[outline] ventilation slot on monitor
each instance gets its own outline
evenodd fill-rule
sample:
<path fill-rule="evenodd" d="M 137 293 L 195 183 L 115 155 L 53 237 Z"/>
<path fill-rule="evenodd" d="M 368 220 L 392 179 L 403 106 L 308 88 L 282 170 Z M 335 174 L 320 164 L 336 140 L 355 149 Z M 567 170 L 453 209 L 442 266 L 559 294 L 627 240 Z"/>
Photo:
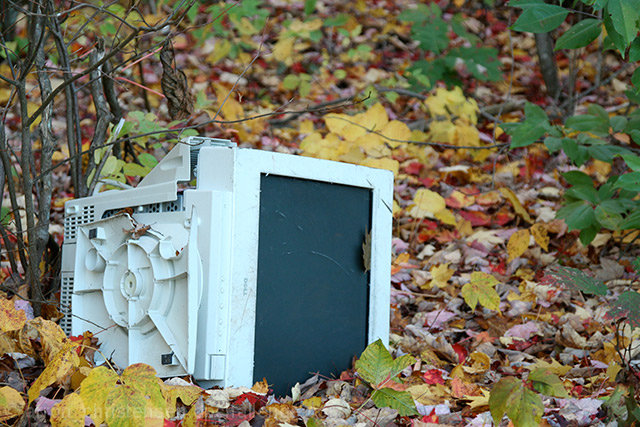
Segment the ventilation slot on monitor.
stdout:
<path fill-rule="evenodd" d="M 88 205 L 86 206 L 82 206 L 78 213 L 72 213 L 65 216 L 64 223 L 64 239 L 68 241 L 76 239 L 78 226 L 88 223 L 93 222 L 95 218 L 95 207 L 92 205 Z"/>
<path fill-rule="evenodd" d="M 133 214 L 138 213 L 155 213 L 172 212 L 183 211 L 185 210 L 183 202 L 183 194 L 177 194 L 177 200 L 158 203 L 154 203 L 145 205 L 126 207 L 108 210 L 103 213 L 102 219 L 108 218 L 124 210 L 130 210 Z"/>
<path fill-rule="evenodd" d="M 71 298 L 73 290 L 73 282 L 74 280 L 72 275 L 63 273 L 62 276 L 62 282 L 60 300 L 60 312 L 65 316 L 59 321 L 60 326 L 67 336 L 71 336 Z"/>

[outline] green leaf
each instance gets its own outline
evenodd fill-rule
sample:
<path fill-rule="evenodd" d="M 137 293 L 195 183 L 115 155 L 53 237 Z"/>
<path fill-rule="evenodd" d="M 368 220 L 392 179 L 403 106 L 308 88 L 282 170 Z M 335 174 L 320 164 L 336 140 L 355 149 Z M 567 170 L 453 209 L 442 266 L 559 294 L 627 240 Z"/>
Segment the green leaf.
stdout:
<path fill-rule="evenodd" d="M 122 168 L 124 175 L 129 176 L 142 176 L 140 177 L 146 176 L 150 170 L 150 168 L 134 163 L 125 163 Z"/>
<path fill-rule="evenodd" d="M 595 209 L 595 215 L 596 219 L 601 226 L 610 230 L 618 230 L 621 223 L 623 219 L 619 213 L 609 211 L 605 209 L 602 205 L 598 205 Z"/>
<path fill-rule="evenodd" d="M 638 69 L 637 67 L 631 77 L 631 82 L 636 88 L 640 88 L 640 66 Z"/>
<path fill-rule="evenodd" d="M 630 213 L 619 225 L 620 229 L 623 230 L 628 230 L 633 229 L 640 228 L 640 210 Z"/>
<path fill-rule="evenodd" d="M 589 153 L 587 147 L 580 145 L 575 141 L 565 137 L 562 141 L 562 148 L 565 153 L 572 161 L 575 165 L 579 166 L 585 163 L 589 158 Z"/>
<path fill-rule="evenodd" d="M 544 110 L 540 107 L 531 103 L 527 103 L 524 108 L 525 114 L 525 120 L 521 123 L 510 123 L 501 125 L 505 132 L 511 136 L 511 148 L 515 148 L 527 146 L 535 142 L 547 132 L 551 130 L 551 126 Z"/>
<path fill-rule="evenodd" d="M 579 238 L 580 242 L 585 246 L 589 245 L 593 240 L 602 227 L 596 222 L 585 228 L 580 231 Z"/>
<path fill-rule="evenodd" d="M 523 386 L 522 380 L 512 377 L 507 377 L 502 379 L 495 384 L 491 391 L 489 401 L 489 406 L 491 414 L 496 425 L 499 425 L 505 413 L 516 427 L 537 427 L 539 424 L 544 411 L 541 397 L 537 394 Z"/>
<path fill-rule="evenodd" d="M 0 209 L 0 223 L 4 226 L 8 226 L 11 220 L 11 210 L 9 207 L 5 206 L 1 206 Z"/>
<path fill-rule="evenodd" d="M 415 403 L 410 393 L 406 391 L 399 391 L 388 388 L 384 388 L 374 391 L 371 398 L 375 405 L 379 408 L 387 407 L 398 410 L 399 414 L 402 416 L 407 416 L 418 415 L 418 412 L 415 406 Z"/>
<path fill-rule="evenodd" d="M 316 0 L 305 0 L 304 5 L 304 12 L 307 16 L 311 14 L 315 11 L 316 5 Z"/>
<path fill-rule="evenodd" d="M 627 173 L 620 176 L 616 182 L 615 185 L 616 188 L 621 188 L 626 190 L 635 191 L 640 191 L 640 172 L 630 172 L 632 173 Z"/>
<path fill-rule="evenodd" d="M 617 115 L 610 118 L 610 122 L 612 127 L 615 132 L 622 132 L 625 128 L 628 122 L 628 120 L 626 117 Z"/>
<path fill-rule="evenodd" d="M 461 290 L 461 295 L 473 311 L 475 309 L 478 303 L 489 309 L 499 311 L 500 300 L 499 296 L 494 288 L 499 282 L 493 275 L 482 272 L 472 272 L 470 282 L 464 285 Z"/>
<path fill-rule="evenodd" d="M 624 49 L 631 44 L 632 40 L 634 40 L 638 32 L 638 2 L 633 0 L 609 0 L 607 4 L 607 11 L 611 17 L 611 21 L 617 33 L 621 35 L 624 43 Z"/>
<path fill-rule="evenodd" d="M 565 191 L 565 197 L 574 199 L 579 200 L 585 200 L 592 203 L 597 203 L 598 194 L 592 183 L 587 185 L 577 185 Z"/>
<path fill-rule="evenodd" d="M 587 114 L 583 115 L 570 116 L 565 122 L 565 126 L 578 131 L 589 132 L 604 135 L 608 134 L 610 124 L 608 118 L 605 120 L 602 118 L 595 115 Z"/>
<path fill-rule="evenodd" d="M 612 318 L 616 320 L 624 319 L 632 328 L 640 327 L 640 293 L 633 291 L 626 291 L 618 296 L 617 300 L 611 304 L 612 307 L 607 314 Z"/>
<path fill-rule="evenodd" d="M 522 7 L 523 11 L 515 23 L 511 28 L 517 31 L 523 31 L 537 33 L 545 33 L 553 30 L 562 24 L 570 11 L 560 6 L 543 3 L 532 3 Z"/>
<path fill-rule="evenodd" d="M 549 396 L 564 398 L 568 398 L 569 396 L 560 378 L 545 368 L 539 368 L 530 372 L 530 373 L 527 379 L 532 382 L 533 388 L 540 393 Z"/>
<path fill-rule="evenodd" d="M 561 138 L 549 136 L 550 137 L 546 137 L 544 141 L 544 145 L 546 146 L 550 153 L 554 153 L 560 150 L 561 148 L 562 140 Z"/>
<path fill-rule="evenodd" d="M 447 23 L 442 18 L 433 18 L 428 25 L 414 25 L 412 28 L 412 35 L 414 39 L 420 43 L 420 48 L 425 51 L 439 54 L 448 47 L 449 43 L 448 32 L 449 31 Z"/>
<path fill-rule="evenodd" d="M 282 83 L 284 88 L 288 90 L 292 90 L 296 88 L 299 84 L 300 80 L 298 76 L 294 74 L 289 74 L 283 79 Z"/>
<path fill-rule="evenodd" d="M 416 361 L 411 355 L 405 355 L 394 360 L 380 339 L 378 340 L 368 345 L 356 363 L 356 370 L 359 375 L 363 379 L 373 387 L 376 388 L 385 382 L 399 374 L 405 368 Z"/>
<path fill-rule="evenodd" d="M 626 49 L 625 42 L 623 38 L 616 30 L 613 23 L 611 16 L 606 12 L 603 17 L 603 21 L 606 29 L 607 37 L 605 40 L 605 45 L 607 41 L 613 44 L 618 51 L 624 56 Z"/>
<path fill-rule="evenodd" d="M 575 170 L 567 172 L 561 174 L 566 181 L 570 184 L 574 186 L 585 185 L 593 187 L 594 186 L 593 181 L 591 177 L 585 173 L 580 171 Z"/>
<path fill-rule="evenodd" d="M 557 286 L 564 286 L 572 290 L 584 292 L 585 294 L 602 296 L 606 295 L 608 288 L 602 281 L 590 276 L 581 270 L 573 268 L 556 265 L 546 269 L 543 282 L 553 284 Z"/>
<path fill-rule="evenodd" d="M 569 29 L 560 37 L 558 39 L 554 50 L 565 49 L 574 49 L 584 47 L 588 45 L 596 39 L 600 35 L 602 28 L 602 23 L 599 19 L 588 18 L 581 21 Z"/>
<path fill-rule="evenodd" d="M 581 230 L 587 228 L 596 222 L 594 210 L 592 206 L 588 203 L 583 201 L 578 201 L 576 202 L 570 203 L 564 206 L 557 212 L 556 217 L 560 219 L 564 219 L 565 223 L 567 223 L 569 230 Z"/>
<path fill-rule="evenodd" d="M 158 160 L 152 155 L 148 153 L 144 152 L 144 153 L 139 154 L 138 159 L 143 166 L 151 169 L 151 168 L 155 167 L 158 163 Z"/>
<path fill-rule="evenodd" d="M 640 158 L 638 155 L 634 154 L 624 154 L 626 155 L 621 155 L 621 156 L 627 165 L 630 169 L 636 172 L 640 172 Z"/>
<path fill-rule="evenodd" d="M 636 62 L 640 60 L 640 37 L 636 37 L 631 44 L 630 48 L 629 49 L 629 62 Z"/>

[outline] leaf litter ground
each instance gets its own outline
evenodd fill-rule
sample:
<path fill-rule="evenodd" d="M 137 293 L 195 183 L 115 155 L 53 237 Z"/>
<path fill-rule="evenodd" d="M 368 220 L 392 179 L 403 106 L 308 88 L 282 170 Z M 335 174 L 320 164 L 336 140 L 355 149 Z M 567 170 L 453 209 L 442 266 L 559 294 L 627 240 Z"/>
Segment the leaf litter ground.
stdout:
<path fill-rule="evenodd" d="M 533 37 L 507 31 L 508 12 L 505 8 L 487 9 L 479 4 L 442 4 L 447 13 L 462 11 L 467 30 L 483 37 L 483 44 L 498 48 L 506 81 L 479 84 L 463 69 L 459 71 L 465 90 L 440 88 L 429 91 L 392 90 L 403 84 L 403 73 L 418 56 L 409 25 L 397 17 L 414 2 L 320 3 L 313 14 L 305 17 L 301 4 L 273 2 L 263 5 L 269 16 L 267 32 L 250 35 L 230 30 L 227 42 L 248 47 L 234 58 L 224 53 L 226 42 L 212 38 L 195 39 L 192 31 L 175 37 L 176 61 L 181 64 L 198 98 L 191 124 L 202 123 L 220 112 L 222 119 L 233 120 L 283 108 L 292 110 L 354 98 L 364 100 L 339 110 L 287 115 L 224 126 L 203 126 L 203 135 L 233 138 L 243 145 L 391 169 L 395 172 L 391 344 L 393 357 L 380 356 L 377 365 L 344 372 L 334 379 L 312 375 L 280 400 L 268 395 L 268 379 L 249 388 L 203 390 L 178 378 L 160 382 L 146 366 L 134 365 L 121 372 L 92 367 L 96 338 L 89 335 L 67 339 L 53 321 L 31 318 L 28 305 L 16 297 L 0 299 L 0 379 L 0 420 L 15 420 L 33 400 L 26 414 L 33 421 L 63 425 L 93 423 L 247 425 L 427 425 L 492 425 L 488 396 L 500 379 L 507 378 L 493 396 L 516 396 L 512 403 L 543 401 L 542 423 L 553 425 L 594 425 L 604 422 L 603 400 L 613 392 L 621 362 L 614 345 L 614 330 L 604 303 L 623 292 L 637 289 L 632 263 L 634 247 L 621 246 L 620 237 L 603 232 L 586 248 L 556 215 L 563 190 L 557 172 L 570 169 L 565 158 L 552 157 L 537 145 L 523 151 L 456 149 L 449 146 L 480 147 L 508 141 L 490 117 L 506 121 L 521 120 L 523 99 L 548 106 L 536 66 Z M 545 268 L 559 262 L 589 271 L 584 283 L 596 278 L 609 286 L 606 296 L 588 297 L 545 276 Z M 62 204 L 71 196 L 66 170 L 57 171 L 52 232 L 61 240 Z M 132 120 L 143 121 L 142 91 L 122 85 L 120 97 Z M 607 87 L 593 95 L 601 104 L 615 106 L 626 75 L 622 73 Z M 142 64 L 148 88 L 160 92 L 158 59 L 152 58 Z M 169 123 L 164 100 L 150 92 L 146 95 L 159 122 Z M 398 391 L 408 391 L 419 414 L 398 410 Z M 578 84 L 588 88 L 594 78 L 588 50 Z M 596 161 L 583 170 L 600 180 L 611 171 Z M 160 157 L 169 147 L 151 144 L 135 148 Z M 134 418 L 125 418 L 117 409 L 125 403 L 140 409 Z M 522 379 L 542 384 L 538 394 L 523 386 Z M 527 426 L 526 413 L 511 415 L 507 415 Z M 340 16 L 334 26 L 323 26 L 322 20 Z M 517 106 L 490 110 L 505 100 Z M 627 313 L 637 299 L 630 299 L 620 312 Z M 635 342 L 638 335 L 625 330 L 626 339 Z M 465 43 L 452 33 L 451 46 Z M 606 59 L 613 70 L 620 66 L 613 58 Z M 560 377 L 560 384 L 544 376 L 550 373 Z M 221 105 L 234 84 L 237 90 Z M 561 70 L 568 62 L 560 58 Z"/>

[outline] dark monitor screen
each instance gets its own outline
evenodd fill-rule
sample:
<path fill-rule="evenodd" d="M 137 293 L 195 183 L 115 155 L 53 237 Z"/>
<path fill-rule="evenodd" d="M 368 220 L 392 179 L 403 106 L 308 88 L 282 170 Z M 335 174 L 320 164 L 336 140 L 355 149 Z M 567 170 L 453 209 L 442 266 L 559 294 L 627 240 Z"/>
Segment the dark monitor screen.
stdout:
<path fill-rule="evenodd" d="M 279 396 L 288 394 L 297 381 L 301 383 L 315 373 L 332 378 L 351 367 L 352 357 L 359 356 L 367 344 L 369 298 L 369 278 L 363 264 L 362 245 L 366 234 L 371 228 L 372 193 L 370 189 L 310 180 L 263 174 L 261 178 L 254 367 L 254 382 L 266 378 Z"/>

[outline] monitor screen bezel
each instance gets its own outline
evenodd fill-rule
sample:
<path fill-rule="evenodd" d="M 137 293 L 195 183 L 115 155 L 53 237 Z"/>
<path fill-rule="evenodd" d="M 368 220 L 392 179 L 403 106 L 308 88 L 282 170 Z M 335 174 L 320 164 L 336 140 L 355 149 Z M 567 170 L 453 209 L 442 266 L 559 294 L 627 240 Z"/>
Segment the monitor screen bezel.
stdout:
<path fill-rule="evenodd" d="M 300 156 L 294 156 L 278 153 L 246 149 L 236 149 L 233 176 L 234 220 L 232 260 L 232 281 L 229 310 L 229 338 L 225 369 L 225 386 L 250 386 L 253 380 L 258 247 L 261 176 L 270 174 L 366 188 L 372 191 L 371 246 L 371 269 L 369 277 L 369 312 L 368 343 L 380 339 L 388 343 L 390 314 L 390 282 L 393 175 L 390 171 Z"/>

